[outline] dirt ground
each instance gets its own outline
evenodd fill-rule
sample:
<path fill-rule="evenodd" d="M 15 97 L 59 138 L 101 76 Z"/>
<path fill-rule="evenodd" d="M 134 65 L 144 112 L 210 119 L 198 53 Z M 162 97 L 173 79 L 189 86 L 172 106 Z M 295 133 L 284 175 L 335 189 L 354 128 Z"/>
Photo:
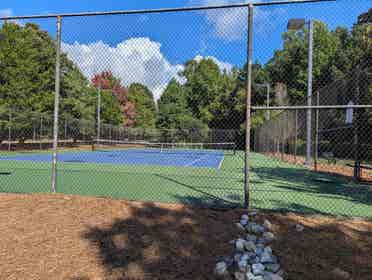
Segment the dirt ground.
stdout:
<path fill-rule="evenodd" d="M 227 242 L 240 235 L 233 223 L 243 214 L 241 210 L 224 211 L 200 209 L 188 206 L 132 202 L 105 199 L 57 195 L 30 195 L 0 194 L 0 279 L 69 279 L 73 280 L 126 279 L 214 279 L 213 270 L 218 256 L 225 256 L 232 253 L 232 246 Z M 287 279 L 343 279 L 331 272 L 336 268 L 349 272 L 354 280 L 371 279 L 372 271 L 372 221 L 356 219 L 350 220 L 339 220 L 317 216 L 300 216 L 292 214 L 262 214 L 259 218 L 267 217 L 273 222 L 278 238 L 273 246 L 287 274 Z M 301 233 L 297 233 L 294 228 L 297 223 L 303 224 L 306 229 Z"/>

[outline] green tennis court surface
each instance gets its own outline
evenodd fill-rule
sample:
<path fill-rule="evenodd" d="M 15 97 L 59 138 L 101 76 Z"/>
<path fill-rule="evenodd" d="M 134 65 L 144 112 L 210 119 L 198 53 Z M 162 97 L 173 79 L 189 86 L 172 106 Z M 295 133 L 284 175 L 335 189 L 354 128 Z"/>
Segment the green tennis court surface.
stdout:
<path fill-rule="evenodd" d="M 225 156 L 220 169 L 211 168 L 133 165 L 86 163 L 72 163 L 62 162 L 58 164 L 58 192 L 62 193 L 145 201 L 193 203 L 197 205 L 239 207 L 243 206 L 244 154 L 239 152 L 234 155 Z M 252 207 L 271 210 L 351 216 L 372 217 L 372 192 L 370 186 L 352 183 L 343 179 L 306 170 L 302 167 L 293 165 L 258 154 L 251 154 L 252 165 L 250 178 Z M 50 192 L 51 180 L 51 163 L 14 160 L 0 161 L 0 192 L 27 193 Z"/>

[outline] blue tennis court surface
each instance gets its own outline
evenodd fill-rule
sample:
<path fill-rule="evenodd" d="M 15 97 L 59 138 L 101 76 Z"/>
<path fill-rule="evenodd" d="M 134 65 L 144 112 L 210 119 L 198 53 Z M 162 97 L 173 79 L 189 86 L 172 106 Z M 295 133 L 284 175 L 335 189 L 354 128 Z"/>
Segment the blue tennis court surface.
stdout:
<path fill-rule="evenodd" d="M 58 162 L 75 163 L 87 163 L 110 164 L 135 165 L 155 165 L 166 166 L 189 167 L 219 168 L 223 160 L 224 156 L 223 151 L 208 151 L 204 152 L 200 151 L 184 150 L 179 150 L 171 152 L 165 152 L 150 150 L 114 150 L 110 151 L 96 151 L 92 152 L 88 151 L 84 152 L 70 152 L 60 153 L 58 156 Z M 32 161 L 39 162 L 51 162 L 52 158 L 52 154 L 28 154 L 26 155 L 4 156 L 0 158 L 0 160 Z"/>

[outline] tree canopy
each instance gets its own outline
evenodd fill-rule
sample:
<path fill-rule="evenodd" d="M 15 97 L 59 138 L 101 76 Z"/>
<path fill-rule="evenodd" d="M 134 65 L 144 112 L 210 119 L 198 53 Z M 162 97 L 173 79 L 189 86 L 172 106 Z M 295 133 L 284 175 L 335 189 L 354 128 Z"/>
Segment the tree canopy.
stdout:
<path fill-rule="evenodd" d="M 61 91 L 60 114 L 62 119 L 82 119 L 94 122 L 96 118 L 97 98 L 99 91 L 102 98 L 101 114 L 103 123 L 127 127 L 174 129 L 190 128 L 201 129 L 243 129 L 245 120 L 245 101 L 247 66 L 227 70 L 222 68 L 211 58 L 193 59 L 187 61 L 178 77 L 171 80 L 159 100 L 155 101 L 154 96 L 149 88 L 137 82 L 126 85 L 110 71 L 95 73 L 91 80 L 84 76 L 78 67 L 63 53 L 61 59 Z M 55 66 L 56 47 L 53 38 L 34 24 L 19 25 L 8 21 L 1 26 L 0 33 L 4 38 L 0 43 L 0 128 L 7 128 L 9 112 L 12 112 L 22 119 L 16 122 L 19 127 L 29 125 L 27 121 L 44 116 L 52 117 L 54 106 Z M 372 49 L 371 34 L 371 25 L 363 23 L 369 14 L 365 14 L 360 16 L 351 30 L 340 26 L 331 31 L 324 22 L 316 21 L 314 27 L 314 92 L 341 78 L 351 84 L 353 79 L 352 71 L 359 68 L 366 72 L 366 80 L 370 81 Z M 265 106 L 267 97 L 266 89 L 261 85 L 269 83 L 272 89 L 278 84 L 285 85 L 288 92 L 289 105 L 304 101 L 307 89 L 308 47 L 308 27 L 296 31 L 289 31 L 282 34 L 283 44 L 281 49 L 275 51 L 272 58 L 265 64 L 253 63 L 253 85 L 252 104 Z M 264 113 L 255 112 L 252 121 L 254 126 L 264 121 Z M 368 93 L 363 102 L 371 103 L 372 94 L 371 83 L 367 82 L 364 87 Z M 275 103 L 271 93 L 271 106 Z M 350 94 L 345 91 L 342 95 Z"/>

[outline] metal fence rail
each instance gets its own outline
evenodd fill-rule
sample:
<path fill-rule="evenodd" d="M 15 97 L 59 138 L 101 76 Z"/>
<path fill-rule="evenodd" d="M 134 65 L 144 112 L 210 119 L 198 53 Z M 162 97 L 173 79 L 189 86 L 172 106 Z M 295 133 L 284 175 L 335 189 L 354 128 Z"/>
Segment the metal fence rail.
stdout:
<path fill-rule="evenodd" d="M 364 210 L 348 213 L 342 210 L 333 211 L 327 201 L 312 194 L 324 192 L 325 181 L 339 184 L 338 178 L 346 180 L 344 193 L 330 192 L 325 195 L 340 195 L 347 201 L 347 184 L 357 184 L 354 197 L 365 196 L 364 204 L 369 204 L 369 195 L 360 190 L 358 180 L 369 180 L 370 149 L 371 69 L 369 36 L 371 31 L 369 23 L 359 22 L 356 13 L 355 24 L 345 29 L 341 14 L 347 13 L 347 7 L 334 1 L 301 0 L 263 2 L 230 5 L 147 10 L 76 13 L 2 17 L 0 49 L 0 98 L 5 101 L 0 104 L 0 168 L 19 171 L 4 179 L 2 191 L 32 192 L 47 191 L 141 200 L 195 203 L 218 206 L 295 210 L 301 208 L 293 206 L 305 197 L 304 204 L 315 211 L 329 214 L 364 215 Z M 305 7 L 305 19 L 296 21 L 298 30 L 290 30 L 291 17 L 299 12 L 297 7 Z M 152 144 L 162 143 L 174 149 L 174 153 L 155 153 Z M 327 18 L 314 19 L 317 15 L 313 7 L 331 11 Z M 106 144 L 105 149 L 92 150 L 94 140 Z M 33 184 L 43 187 L 25 187 L 28 178 L 34 171 Z M 176 32 L 167 25 L 175 19 L 180 23 Z M 304 189 L 308 186 L 313 192 L 303 196 L 297 185 Z M 358 10 L 365 12 L 365 2 L 354 3 Z M 233 144 L 237 151 L 232 154 L 227 144 Z M 18 58 L 15 62 L 6 59 L 13 56 Z M 350 45 L 342 41 L 344 37 L 349 39 Z"/>

